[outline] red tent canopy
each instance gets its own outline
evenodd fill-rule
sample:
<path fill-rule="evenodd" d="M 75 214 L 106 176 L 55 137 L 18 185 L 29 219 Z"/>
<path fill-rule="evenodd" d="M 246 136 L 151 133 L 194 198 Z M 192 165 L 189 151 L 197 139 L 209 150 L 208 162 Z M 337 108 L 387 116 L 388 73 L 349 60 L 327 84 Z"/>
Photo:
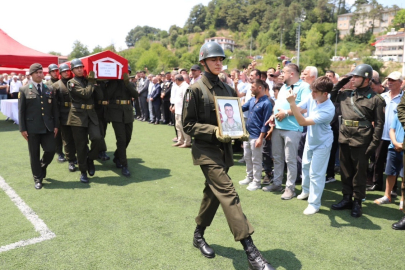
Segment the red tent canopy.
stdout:
<path fill-rule="evenodd" d="M 40 63 L 44 67 L 46 67 L 53 63 L 58 65 L 58 57 L 56 56 L 40 52 L 27 47 L 21 44 L 9 36 L 0 28 L 0 66 L 2 67 L 25 68 L 29 68 L 31 64 L 36 63 Z"/>

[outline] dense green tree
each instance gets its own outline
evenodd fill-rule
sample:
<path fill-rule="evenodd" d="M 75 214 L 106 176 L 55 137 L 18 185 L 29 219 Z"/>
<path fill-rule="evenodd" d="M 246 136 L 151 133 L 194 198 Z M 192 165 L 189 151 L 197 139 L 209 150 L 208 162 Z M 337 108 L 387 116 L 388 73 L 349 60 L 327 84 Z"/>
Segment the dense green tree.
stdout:
<path fill-rule="evenodd" d="M 47 53 L 49 54 L 59 56 L 61 56 L 61 53 L 59 52 L 51 51 Z"/>
<path fill-rule="evenodd" d="M 199 4 L 195 6 L 194 6 L 191 11 L 184 28 L 189 32 L 198 32 L 197 31 L 195 31 L 195 27 L 199 27 L 199 32 L 205 29 L 205 22 L 207 13 L 206 8 L 203 4 Z"/>
<path fill-rule="evenodd" d="M 405 9 L 403 9 L 399 10 L 396 14 L 393 22 L 393 24 L 399 28 L 403 28 L 405 24 Z"/>
<path fill-rule="evenodd" d="M 69 55 L 69 60 L 76 58 L 80 58 L 85 56 L 90 55 L 90 53 L 87 46 L 86 46 L 79 41 L 77 39 L 73 44 L 72 48 L 73 48 L 72 52 Z"/>
<path fill-rule="evenodd" d="M 103 51 L 103 48 L 99 45 L 98 45 L 95 47 L 94 48 L 91 54 L 93 54 L 98 53 Z"/>

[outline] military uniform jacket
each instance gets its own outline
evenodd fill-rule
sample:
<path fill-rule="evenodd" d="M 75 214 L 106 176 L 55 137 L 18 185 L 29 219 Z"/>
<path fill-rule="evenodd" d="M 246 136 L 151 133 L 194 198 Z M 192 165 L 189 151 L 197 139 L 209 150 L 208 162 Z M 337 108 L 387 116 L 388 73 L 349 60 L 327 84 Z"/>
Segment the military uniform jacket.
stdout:
<path fill-rule="evenodd" d="M 210 119 L 205 119 L 205 113 L 203 92 L 200 88 L 198 82 L 195 83 L 188 88 L 184 97 L 182 119 L 184 132 L 194 138 L 194 142 L 192 145 L 192 155 L 194 165 L 210 165 L 217 164 L 226 167 L 231 167 L 233 164 L 233 155 L 231 143 L 223 143 L 219 142 L 215 135 L 214 130 L 218 125 L 214 100 L 214 96 L 231 96 L 236 97 L 236 93 L 234 89 L 222 83 L 216 75 L 208 74 L 209 78 L 215 76 L 218 80 L 215 84 L 213 79 L 209 80 L 205 74 L 204 74 L 201 79 L 204 85 L 209 89 L 208 94 L 210 109 Z"/>
<path fill-rule="evenodd" d="M 55 128 L 59 128 L 59 119 L 57 102 L 53 91 L 44 84 L 42 84 L 42 95 L 39 95 L 36 87 L 31 83 L 20 88 L 18 104 L 19 110 L 19 120 L 20 132 L 26 131 L 30 134 L 44 134 L 48 131 L 53 132 Z"/>
<path fill-rule="evenodd" d="M 60 124 L 63 125 L 67 125 L 68 117 L 71 108 L 70 103 L 71 101 L 68 89 L 67 88 L 67 83 L 70 79 L 61 79 L 56 82 L 52 85 L 55 95 L 59 109 L 59 116 Z"/>
<path fill-rule="evenodd" d="M 402 126 L 405 130 L 405 95 L 403 95 L 400 102 L 397 106 L 397 115 L 399 120 L 402 125 Z M 403 145 L 403 149 L 405 149 L 405 144 L 404 142 Z M 405 140 L 403 141 L 405 142 Z"/>
<path fill-rule="evenodd" d="M 117 101 L 123 101 L 127 100 L 129 101 L 133 98 L 138 99 L 138 93 L 132 83 L 126 83 L 122 80 L 110 80 L 107 85 L 107 93 L 109 101 L 107 108 L 107 121 L 112 122 L 122 122 L 126 124 L 134 122 L 133 108 L 131 103 L 127 104 L 117 104 Z"/>
<path fill-rule="evenodd" d="M 88 82 L 84 77 L 75 77 L 68 81 L 67 87 L 69 91 L 72 102 L 72 106 L 69 113 L 67 124 L 73 126 L 88 127 L 89 121 L 91 121 L 96 125 L 98 125 L 98 119 L 97 114 L 94 107 L 94 102 L 93 91 L 96 94 L 98 99 L 102 100 L 103 98 L 101 90 L 92 83 Z M 93 105 L 92 109 L 78 108 L 83 105 Z"/>
<path fill-rule="evenodd" d="M 171 94 L 171 90 L 173 82 L 171 81 L 166 81 L 164 84 L 163 82 L 162 91 L 161 93 L 164 94 L 163 100 L 170 100 Z"/>
<path fill-rule="evenodd" d="M 52 78 L 44 83 L 50 88 L 51 89 L 52 89 L 52 85 L 58 81 L 60 80 Z"/>
<path fill-rule="evenodd" d="M 356 147 L 369 146 L 367 152 L 375 150 L 379 144 L 381 139 L 385 120 L 384 110 L 385 102 L 381 96 L 373 92 L 371 88 L 368 85 L 367 87 L 354 90 L 337 91 L 338 89 L 333 88 L 331 95 L 331 100 L 335 102 L 339 102 L 343 120 L 363 121 L 364 119 L 359 116 L 354 110 L 351 101 L 351 97 L 353 94 L 353 102 L 357 107 L 365 116 L 367 120 L 374 123 L 374 128 L 371 124 L 367 127 L 361 126 L 357 127 L 353 126 L 346 126 L 343 122 L 341 125 L 339 131 L 339 143 L 347 144 L 352 147 Z"/>

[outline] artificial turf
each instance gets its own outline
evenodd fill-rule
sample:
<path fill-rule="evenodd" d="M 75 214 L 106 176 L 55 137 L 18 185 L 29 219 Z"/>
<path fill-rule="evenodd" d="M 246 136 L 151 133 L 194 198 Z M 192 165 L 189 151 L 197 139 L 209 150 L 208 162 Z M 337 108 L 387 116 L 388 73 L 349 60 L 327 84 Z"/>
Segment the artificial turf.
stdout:
<path fill-rule="evenodd" d="M 130 178 L 123 177 L 112 161 L 96 162 L 96 173 L 87 185 L 79 182 L 79 172 L 68 173 L 67 163 L 58 163 L 56 158 L 48 168 L 47 176 L 43 190 L 35 190 L 30 168 L 27 143 L 19 133 L 18 126 L 0 115 L 0 175 L 38 215 L 57 236 L 53 239 L 36 244 L 0 253 L 0 269 L 223 269 L 247 269 L 246 257 L 239 242 L 234 242 L 222 210 L 219 209 L 213 223 L 206 231 L 205 237 L 218 255 L 213 259 L 206 259 L 191 245 L 196 216 L 202 196 L 204 178 L 198 166 L 193 166 L 189 149 L 180 149 L 171 146 L 174 135 L 173 127 L 135 121 L 132 141 L 128 148 L 129 168 L 132 174 Z M 401 254 L 405 232 L 391 230 L 391 224 L 404 216 L 398 209 L 398 199 L 394 204 L 379 206 L 373 204 L 373 200 L 382 196 L 383 192 L 370 192 L 363 206 L 364 216 L 357 219 L 350 217 L 350 211 L 331 211 L 329 206 L 341 198 L 340 181 L 327 184 L 322 199 L 322 206 L 319 213 L 308 217 L 302 214 L 308 202 L 295 199 L 286 202 L 280 199 L 281 194 L 258 191 L 250 192 L 237 183 L 245 177 L 245 168 L 243 164 L 236 163 L 229 173 L 239 194 L 244 212 L 255 229 L 253 237 L 255 244 L 272 265 L 279 269 L 402 269 Z M 0 246 L 39 236 L 32 226 L 0 188 Z M 108 153 L 112 158 L 116 140 L 109 124 L 106 139 Z M 242 158 L 238 152 L 234 160 Z M 295 192 L 300 193 L 299 184 Z"/>

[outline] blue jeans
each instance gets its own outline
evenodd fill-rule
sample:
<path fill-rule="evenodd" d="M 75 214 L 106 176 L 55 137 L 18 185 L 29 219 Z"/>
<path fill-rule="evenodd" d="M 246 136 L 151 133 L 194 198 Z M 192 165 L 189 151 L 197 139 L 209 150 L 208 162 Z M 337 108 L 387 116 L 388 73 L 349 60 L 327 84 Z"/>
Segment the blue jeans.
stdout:
<path fill-rule="evenodd" d="M 7 94 L 0 94 L 0 100 L 5 99 L 7 99 Z M 1 101 L 0 103 L 0 110 L 1 108 Z"/>
<path fill-rule="evenodd" d="M 331 146 L 323 148 L 318 148 L 313 150 L 309 150 L 308 145 L 309 144 L 305 144 L 302 160 L 302 173 L 303 177 L 302 182 L 302 192 L 308 194 L 309 192 L 308 203 L 309 205 L 316 209 L 319 209 L 321 205 L 321 199 L 325 184 L 325 175 L 330 155 Z"/>

